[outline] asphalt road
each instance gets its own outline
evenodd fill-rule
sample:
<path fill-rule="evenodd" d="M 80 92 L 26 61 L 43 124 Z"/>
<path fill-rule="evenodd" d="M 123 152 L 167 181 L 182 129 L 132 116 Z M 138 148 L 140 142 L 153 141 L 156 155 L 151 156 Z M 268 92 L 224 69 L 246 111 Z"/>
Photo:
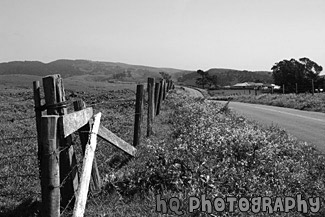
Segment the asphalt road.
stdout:
<path fill-rule="evenodd" d="M 192 88 L 185 87 L 181 87 L 177 86 L 181 89 L 184 90 L 187 95 L 194 97 L 198 97 L 202 98 L 204 97 L 201 92 Z"/>
<path fill-rule="evenodd" d="M 257 122 L 264 125 L 274 125 L 285 129 L 286 131 L 302 141 L 305 141 L 316 146 L 316 148 L 325 153 L 325 113 L 304 111 L 293 109 L 278 107 L 264 105 L 243 103 L 237 102 L 229 102 L 229 108 L 239 114 Z M 226 103 L 221 101 L 220 101 L 222 103 Z"/>
<path fill-rule="evenodd" d="M 245 117 L 251 120 L 253 120 L 263 125 L 269 126 L 273 125 L 281 128 L 286 130 L 290 134 L 302 141 L 305 141 L 313 145 L 319 150 L 325 153 L 325 113 L 304 111 L 294 109 L 279 107 L 265 105 L 244 103 L 236 102 L 230 102 L 229 105 L 230 109 L 236 113 Z M 203 97 L 200 91 L 191 88 L 183 87 L 179 87 L 184 89 L 187 94 L 196 97 Z M 224 101 L 217 101 L 221 103 L 227 103 Z"/>

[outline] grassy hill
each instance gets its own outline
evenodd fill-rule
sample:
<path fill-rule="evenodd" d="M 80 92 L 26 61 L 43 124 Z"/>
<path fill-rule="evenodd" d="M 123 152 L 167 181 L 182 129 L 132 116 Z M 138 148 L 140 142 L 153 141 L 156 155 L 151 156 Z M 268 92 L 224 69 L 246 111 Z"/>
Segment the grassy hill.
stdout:
<path fill-rule="evenodd" d="M 8 83 L 14 85 L 18 85 L 22 86 L 26 85 L 30 86 L 30 81 L 36 77 L 43 77 L 50 74 L 61 74 L 62 77 L 74 84 L 78 86 L 77 84 L 89 86 L 107 86 L 107 83 L 114 84 L 122 82 L 127 83 L 133 83 L 146 82 L 148 77 L 161 78 L 159 72 L 163 71 L 164 72 L 169 73 L 174 81 L 178 81 L 180 84 L 196 86 L 196 80 L 199 76 L 196 71 L 188 71 L 179 69 L 165 68 L 159 68 L 137 65 L 132 65 L 123 63 L 105 62 L 85 60 L 66 60 L 62 59 L 48 63 L 44 63 L 37 61 L 17 61 L 5 63 L 0 63 L 0 77 L 3 83 Z M 218 75 L 218 85 L 223 86 L 228 85 L 232 85 L 239 82 L 252 81 L 259 81 L 267 83 L 271 83 L 273 81 L 271 72 L 261 71 L 251 72 L 253 71 L 243 71 L 228 69 L 213 68 L 213 69 L 208 70 L 209 75 Z"/>
<path fill-rule="evenodd" d="M 273 82 L 272 73 L 267 71 L 245 71 L 247 70 L 242 71 L 230 69 L 229 69 L 214 68 L 207 71 L 209 75 L 217 75 L 218 79 L 218 85 L 222 86 L 229 85 L 233 85 L 240 82 L 252 82 L 257 81 L 265 83 L 271 83 Z M 182 73 L 183 75 L 178 77 L 178 82 L 182 84 L 187 85 L 197 86 L 195 81 L 201 76 L 195 71 L 194 71 L 186 73 Z"/>
<path fill-rule="evenodd" d="M 146 66 L 125 64 L 123 63 L 103 62 L 86 60 L 57 60 L 49 63 L 44 63 L 37 61 L 16 61 L 5 63 L 0 63 L 0 84 L 23 87 L 31 87 L 32 81 L 39 80 L 43 77 L 50 74 L 61 74 L 65 81 L 65 84 L 69 84 L 74 90 L 93 89 L 119 89 L 128 88 L 136 83 L 146 82 L 148 77 L 161 78 L 160 71 L 169 73 L 176 80 L 174 74 L 182 71 L 183 70 L 168 68 L 158 68 Z"/>
<path fill-rule="evenodd" d="M 16 61 L 5 63 L 0 63 L 0 75 L 5 75 L 22 74 L 38 76 L 45 76 L 51 74 L 61 74 L 62 77 L 65 78 L 76 76 L 91 75 L 95 75 L 94 80 L 107 81 L 116 80 L 120 81 L 137 82 L 141 82 L 145 81 L 147 77 L 160 77 L 159 72 L 163 71 L 171 74 L 182 71 L 178 69 L 147 67 L 149 66 L 132 65 L 121 63 L 103 62 L 84 60 L 59 60 L 48 63 L 44 63 L 37 61 Z"/>

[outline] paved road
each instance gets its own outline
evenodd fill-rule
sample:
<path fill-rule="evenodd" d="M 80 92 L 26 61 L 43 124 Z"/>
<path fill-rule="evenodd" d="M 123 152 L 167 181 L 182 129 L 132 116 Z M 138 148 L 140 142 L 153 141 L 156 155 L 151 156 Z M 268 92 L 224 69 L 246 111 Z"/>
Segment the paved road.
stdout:
<path fill-rule="evenodd" d="M 230 102 L 229 106 L 231 110 L 237 113 L 246 117 L 251 120 L 254 120 L 261 124 L 271 126 L 269 125 L 274 125 L 284 129 L 289 133 L 297 138 L 302 141 L 305 141 L 316 146 L 319 150 L 325 153 L 325 113 L 304 111 L 293 109 L 271 106 L 255 104 L 244 103 L 236 102 Z M 184 88 L 185 92 L 190 95 L 196 97 L 203 97 L 203 95 L 198 91 L 194 89 L 185 87 L 180 88 Z M 221 103 L 227 103 L 224 101 L 218 101 Z"/>
<path fill-rule="evenodd" d="M 199 97 L 203 98 L 204 97 L 200 91 L 190 88 L 186 87 L 181 86 L 183 87 L 177 86 L 179 89 L 184 90 L 187 95 L 194 97 Z"/>
<path fill-rule="evenodd" d="M 288 132 L 296 137 L 300 140 L 305 141 L 316 146 L 319 150 L 325 153 L 325 113 L 303 111 L 299 110 L 286 108 L 263 105 L 256 104 L 252 104 L 236 102 L 230 102 L 229 105 L 230 109 L 241 115 L 245 116 L 249 119 L 254 120 L 264 125 L 275 125 L 285 129 Z"/>

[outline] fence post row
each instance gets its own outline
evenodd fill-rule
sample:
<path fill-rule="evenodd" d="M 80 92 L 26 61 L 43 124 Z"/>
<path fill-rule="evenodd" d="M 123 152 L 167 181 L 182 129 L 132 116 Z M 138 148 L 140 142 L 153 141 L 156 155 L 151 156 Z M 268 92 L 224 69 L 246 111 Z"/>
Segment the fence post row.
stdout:
<path fill-rule="evenodd" d="M 97 144 L 93 144 L 96 139 L 89 134 L 91 127 L 91 118 L 93 114 L 92 108 L 86 108 L 85 103 L 81 100 L 74 102 L 74 113 L 67 114 L 64 89 L 62 79 L 60 75 L 51 75 L 43 78 L 43 82 L 45 101 L 45 105 L 41 106 L 40 85 L 39 81 L 34 81 L 33 84 L 36 121 L 38 148 L 38 156 L 40 172 L 42 197 L 42 210 L 41 212 L 43 216 L 59 216 L 61 207 L 69 207 L 75 205 L 74 216 L 80 216 L 75 213 L 84 213 L 76 208 L 76 204 L 85 200 L 86 194 L 81 194 L 79 191 L 88 192 L 89 180 L 85 184 L 82 180 L 79 187 L 79 178 L 78 174 L 77 161 L 72 144 L 71 133 L 78 131 L 84 155 L 84 164 L 89 157 L 88 146 L 92 144 L 95 148 Z M 136 150 L 134 147 L 138 145 L 141 137 L 141 124 L 143 116 L 143 85 L 137 85 L 134 134 L 133 146 L 130 145 L 103 126 L 97 120 L 98 136 L 120 149 L 131 156 L 135 156 Z M 158 84 L 153 78 L 148 78 L 148 123 L 147 136 L 151 136 L 154 116 L 159 114 L 161 103 L 166 97 L 168 91 L 174 88 L 173 82 L 161 80 Z M 92 182 L 90 186 L 91 191 L 100 191 L 101 185 L 101 180 L 97 166 L 96 158 L 94 153 L 89 153 L 93 156 L 93 160 L 87 162 L 87 174 L 91 169 L 91 174 Z M 42 116 L 42 110 L 47 110 L 47 115 Z M 82 202 L 79 206 L 84 208 L 85 202 Z M 86 176 L 83 169 L 82 177 Z M 79 189 L 83 184 L 83 190 Z"/>

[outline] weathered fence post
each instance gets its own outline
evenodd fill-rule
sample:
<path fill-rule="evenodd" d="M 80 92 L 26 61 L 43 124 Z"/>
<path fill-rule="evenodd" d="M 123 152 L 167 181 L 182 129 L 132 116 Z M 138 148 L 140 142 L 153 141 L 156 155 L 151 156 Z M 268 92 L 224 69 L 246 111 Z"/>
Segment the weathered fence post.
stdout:
<path fill-rule="evenodd" d="M 147 137 L 150 137 L 152 133 L 152 128 L 153 120 L 155 115 L 154 111 L 155 112 L 154 94 L 154 85 L 155 83 L 154 78 L 148 78 L 148 109 L 147 126 Z"/>
<path fill-rule="evenodd" d="M 141 137 L 141 124 L 143 105 L 143 93 L 144 87 L 142 84 L 138 84 L 140 85 L 137 85 L 136 99 L 135 116 L 134 134 L 133 145 L 135 147 L 138 145 Z"/>
<path fill-rule="evenodd" d="M 156 116 L 159 115 L 160 111 L 161 103 L 162 103 L 163 93 L 163 80 L 161 80 L 160 83 L 159 93 L 157 103 Z"/>
<path fill-rule="evenodd" d="M 315 90 L 314 85 L 314 79 L 312 79 L 312 95 L 314 95 L 314 88 Z"/>
<path fill-rule="evenodd" d="M 99 192 L 101 188 L 102 183 L 101 182 L 101 178 L 98 170 L 96 158 L 94 155 L 91 174 L 92 182 L 90 182 L 90 190 L 93 192 Z M 78 130 L 83 154 L 85 154 L 85 149 L 89 139 L 89 133 L 85 133 L 88 132 L 90 132 L 90 128 L 91 128 L 90 124 L 92 123 L 88 122 L 87 124 L 82 127 Z M 86 108 L 85 102 L 82 100 L 78 100 L 73 103 L 75 112 L 76 111 L 79 111 Z"/>
<path fill-rule="evenodd" d="M 159 100 L 160 91 L 161 87 L 160 82 L 156 82 L 155 85 L 155 109 L 156 115 L 157 115 Z"/>
<path fill-rule="evenodd" d="M 42 163 L 41 167 L 42 175 L 41 180 L 42 202 L 42 216 L 47 217 L 60 217 L 60 181 L 59 158 L 59 145 L 57 139 L 58 134 L 57 130 L 58 126 L 58 120 L 59 116 L 51 116 L 46 116 L 41 118 L 41 130 L 42 140 L 41 138 L 42 146 Z"/>
<path fill-rule="evenodd" d="M 162 94 L 163 92 L 162 99 L 164 101 L 166 97 L 166 82 L 164 79 L 162 82 L 162 87 L 163 91 Z"/>
<path fill-rule="evenodd" d="M 92 166 L 96 148 L 97 144 L 97 135 L 99 130 L 100 124 L 101 113 L 99 113 L 94 116 L 94 122 L 93 127 L 90 138 L 90 142 L 89 143 L 86 147 L 83 162 L 81 177 L 80 186 L 77 193 L 77 199 L 75 200 L 75 204 L 73 213 L 73 217 L 83 217 L 86 205 L 87 199 L 88 189 L 91 176 Z"/>
<path fill-rule="evenodd" d="M 60 181 L 62 201 L 61 202 L 62 207 L 66 207 L 68 205 L 74 205 L 75 196 L 78 186 L 78 173 L 76 159 L 72 144 L 72 140 L 71 135 L 63 139 L 63 131 L 62 133 L 63 126 L 58 126 L 58 136 L 60 151 Z M 43 78 L 43 83 L 47 113 L 49 115 L 63 115 L 67 113 L 67 110 L 65 104 L 65 94 L 61 76 L 57 74 L 58 75 L 51 75 Z M 60 121 L 58 124 L 60 125 Z"/>

